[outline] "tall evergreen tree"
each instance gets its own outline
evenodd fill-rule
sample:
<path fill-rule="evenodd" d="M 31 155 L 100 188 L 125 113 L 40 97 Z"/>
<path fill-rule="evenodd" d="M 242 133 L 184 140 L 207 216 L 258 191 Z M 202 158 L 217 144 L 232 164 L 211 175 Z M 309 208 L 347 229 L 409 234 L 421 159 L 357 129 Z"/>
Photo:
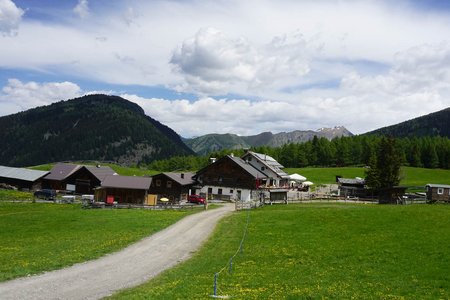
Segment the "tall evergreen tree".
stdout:
<path fill-rule="evenodd" d="M 401 163 L 400 157 L 394 138 L 387 138 L 383 137 L 380 141 L 376 154 L 376 159 L 372 158 L 370 168 L 366 172 L 366 182 L 369 187 L 376 189 L 390 188 L 399 184 L 400 180 L 399 176 Z"/>

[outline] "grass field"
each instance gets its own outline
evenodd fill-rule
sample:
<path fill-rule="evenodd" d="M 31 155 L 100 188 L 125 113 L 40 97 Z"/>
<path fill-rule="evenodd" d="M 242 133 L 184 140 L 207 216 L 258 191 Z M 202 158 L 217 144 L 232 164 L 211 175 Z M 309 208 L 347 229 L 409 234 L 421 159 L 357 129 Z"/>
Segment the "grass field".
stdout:
<path fill-rule="evenodd" d="M 238 248 L 246 221 L 246 212 L 237 213 L 221 222 L 213 237 L 192 259 L 139 287 L 114 295 L 113 299 L 207 299 L 213 292 L 214 273 L 223 269 L 218 278 L 217 295 L 225 295 L 238 299 L 319 299 L 323 298 L 346 299 L 446 299 L 450 298 L 450 253 L 447 248 L 450 243 L 450 206 L 438 205 L 383 206 L 377 205 L 326 204 L 310 205 L 287 205 L 267 206 L 250 212 L 250 220 L 243 253 L 236 256 L 233 261 L 232 273 L 228 274 L 229 259 Z"/>
<path fill-rule="evenodd" d="M 284 170 L 290 174 L 297 173 L 306 177 L 316 185 L 325 184 L 330 184 L 335 183 L 335 176 L 339 175 L 346 178 L 365 177 L 365 169 L 361 167 L 344 167 L 340 168 L 288 168 Z M 409 167 L 402 167 L 400 173 L 401 180 L 400 185 L 409 186 L 417 186 L 424 187 L 427 183 L 446 184 L 450 184 L 450 170 L 417 168 Z"/>
<path fill-rule="evenodd" d="M 82 210 L 80 205 L 70 205 L 27 203 L 10 203 L 0 202 L 0 281 L 59 268 L 98 257 L 118 250 L 175 222 L 193 211 L 159 211 L 114 209 Z"/>

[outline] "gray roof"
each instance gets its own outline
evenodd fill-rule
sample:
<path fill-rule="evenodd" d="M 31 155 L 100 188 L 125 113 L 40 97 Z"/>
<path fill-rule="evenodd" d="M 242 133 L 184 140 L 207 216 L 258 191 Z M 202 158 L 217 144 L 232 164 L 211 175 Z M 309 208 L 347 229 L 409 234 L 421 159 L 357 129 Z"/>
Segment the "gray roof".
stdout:
<path fill-rule="evenodd" d="M 50 171 L 50 174 L 45 177 L 45 179 L 54 180 L 63 180 L 65 179 L 77 171 L 84 167 L 91 173 L 100 181 L 104 180 L 106 176 L 118 174 L 112 169 L 108 166 L 93 166 L 89 165 L 85 166 L 81 165 L 77 165 L 61 163 L 57 163 Z"/>
<path fill-rule="evenodd" d="M 359 178 L 340 178 L 342 177 L 338 178 L 338 183 L 345 184 L 359 184 L 364 185 L 365 183 L 365 179 Z"/>
<path fill-rule="evenodd" d="M 254 152 L 250 151 L 248 151 L 243 157 L 250 155 L 254 157 L 263 164 L 274 172 L 279 176 L 283 178 L 289 178 L 288 174 L 282 170 L 284 167 L 272 157 L 268 155 Z"/>
<path fill-rule="evenodd" d="M 195 183 L 195 182 L 192 178 L 195 174 L 196 173 L 189 172 L 179 173 L 169 172 L 165 172 L 161 174 L 163 174 L 182 185 L 190 185 Z M 184 178 L 182 178 L 182 173 L 183 175 Z"/>
<path fill-rule="evenodd" d="M 143 190 L 148 190 L 151 184 L 152 178 L 148 177 L 129 176 L 109 175 L 101 182 L 101 187 L 118 188 L 132 189 Z"/>
<path fill-rule="evenodd" d="M 426 186 L 430 187 L 434 188 L 432 187 L 441 188 L 450 188 L 450 185 L 438 184 L 427 184 Z"/>
<path fill-rule="evenodd" d="M 54 165 L 50 172 L 45 178 L 45 179 L 52 180 L 63 180 L 69 176 L 82 167 L 83 166 L 77 165 L 68 164 L 60 163 L 56 163 L 58 164 Z"/>
<path fill-rule="evenodd" d="M 113 175 L 117 175 L 117 174 L 113 169 L 108 166 L 85 166 L 93 175 L 101 181 L 102 181 L 108 176 Z"/>
<path fill-rule="evenodd" d="M 0 166 L 0 177 L 2 177 L 16 179 L 33 182 L 45 176 L 50 173 L 48 171 L 44 171 L 34 170 L 22 168 L 16 168 L 12 167 Z"/>
<path fill-rule="evenodd" d="M 252 175 L 253 177 L 258 178 L 267 178 L 267 176 L 263 173 L 245 161 L 241 158 L 240 157 L 228 156 L 228 157 L 241 167 L 243 169 Z"/>

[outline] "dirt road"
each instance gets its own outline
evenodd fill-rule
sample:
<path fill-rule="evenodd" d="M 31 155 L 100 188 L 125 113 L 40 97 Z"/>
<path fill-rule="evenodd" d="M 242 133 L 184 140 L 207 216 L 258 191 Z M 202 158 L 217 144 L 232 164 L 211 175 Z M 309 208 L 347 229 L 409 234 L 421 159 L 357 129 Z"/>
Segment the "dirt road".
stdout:
<path fill-rule="evenodd" d="M 191 253 L 196 251 L 212 232 L 219 219 L 234 209 L 234 205 L 227 205 L 221 208 L 209 210 L 186 217 L 175 224 L 120 251 L 89 262 L 82 263 L 63 269 L 45 273 L 36 276 L 28 277 L 0 283 L 0 299 L 97 299 L 110 295 L 116 291 L 143 283 L 161 272 L 190 257 Z"/>

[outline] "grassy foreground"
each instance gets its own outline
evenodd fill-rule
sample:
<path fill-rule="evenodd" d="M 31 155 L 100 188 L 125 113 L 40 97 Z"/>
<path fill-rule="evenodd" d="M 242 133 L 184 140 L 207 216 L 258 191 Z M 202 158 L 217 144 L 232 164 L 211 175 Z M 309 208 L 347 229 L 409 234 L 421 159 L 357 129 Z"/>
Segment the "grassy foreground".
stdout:
<path fill-rule="evenodd" d="M 82 210 L 79 205 L 69 205 L 26 203 L 0 203 L 0 281 L 59 268 L 98 257 L 122 248 L 175 222 L 188 214 L 192 211 L 158 211 L 114 209 Z"/>
<path fill-rule="evenodd" d="M 236 299 L 316 299 L 323 298 L 352 299 L 448 299 L 450 295 L 450 253 L 447 248 L 450 243 L 450 206 L 436 205 L 394 206 L 334 204 L 317 204 L 313 205 L 288 205 L 268 206 L 250 212 L 250 221 L 243 253 L 236 256 L 233 261 L 232 274 L 228 274 L 229 259 L 238 249 L 246 219 L 246 212 L 236 213 L 221 222 L 213 237 L 192 259 L 139 287 L 114 295 L 113 299 L 208 299 L 213 292 L 214 273 L 224 268 L 218 277 L 217 295 L 226 295 Z"/>

